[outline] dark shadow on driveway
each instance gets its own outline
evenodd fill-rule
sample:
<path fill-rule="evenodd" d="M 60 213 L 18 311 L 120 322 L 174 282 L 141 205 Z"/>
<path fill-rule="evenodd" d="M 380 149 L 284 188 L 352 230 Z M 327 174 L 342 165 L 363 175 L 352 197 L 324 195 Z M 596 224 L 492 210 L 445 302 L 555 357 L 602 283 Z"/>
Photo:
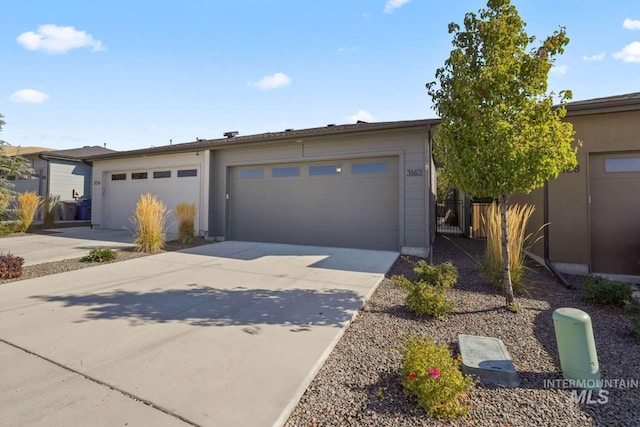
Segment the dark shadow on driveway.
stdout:
<path fill-rule="evenodd" d="M 88 307 L 83 321 L 106 319 L 128 319 L 132 325 L 155 323 L 181 322 L 196 326 L 227 326 L 234 325 L 249 326 L 263 324 L 293 326 L 292 331 L 299 332 L 310 326 L 326 326 L 341 327 L 352 318 L 354 312 L 362 306 L 362 298 L 353 291 L 292 289 L 286 290 L 248 289 L 244 288 L 220 289 L 192 284 L 189 289 L 175 289 L 163 291 L 139 292 L 123 291 L 95 294 L 52 296 L 33 296 L 33 298 L 48 302 L 63 303 L 64 307 L 81 306 Z M 255 329 L 250 329 L 251 333 L 256 333 Z"/>

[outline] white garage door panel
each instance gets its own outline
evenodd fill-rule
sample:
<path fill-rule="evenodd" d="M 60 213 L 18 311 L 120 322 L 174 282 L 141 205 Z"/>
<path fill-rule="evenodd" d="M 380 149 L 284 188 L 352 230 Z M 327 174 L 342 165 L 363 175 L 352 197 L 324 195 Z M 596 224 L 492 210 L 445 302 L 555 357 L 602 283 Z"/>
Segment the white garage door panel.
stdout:
<path fill-rule="evenodd" d="M 280 165 L 269 165 L 232 168 L 231 175 L 229 225 L 231 239 L 240 240 L 376 249 L 399 250 L 399 182 L 398 159 L 392 157 L 371 159 L 345 160 L 317 163 L 301 163 L 287 166 L 300 168 L 300 176 L 274 177 L 272 173 L 273 168 L 285 167 Z M 379 164 L 386 163 L 388 167 L 387 171 L 368 173 L 353 173 L 352 165 L 363 163 Z M 330 165 L 340 168 L 340 173 L 326 176 L 311 176 L 310 167 L 318 165 Z M 239 179 L 238 171 L 249 169 L 263 169 L 263 178 Z"/>
<path fill-rule="evenodd" d="M 174 215 L 177 204 L 182 203 L 196 203 L 196 233 L 198 228 L 200 189 L 200 172 L 199 167 L 192 167 L 180 167 L 179 170 L 197 169 L 197 176 L 189 177 L 177 177 L 177 168 L 139 169 L 124 171 L 114 171 L 106 172 L 102 182 L 106 182 L 103 198 L 104 220 L 104 228 L 113 229 L 120 229 L 124 228 L 134 231 L 135 228 L 131 220 L 136 205 L 142 195 L 148 193 L 155 195 L 165 204 L 170 212 L 166 224 L 168 233 L 177 233 L 178 225 Z M 153 178 L 153 171 L 171 171 L 171 178 Z M 147 171 L 147 179 L 131 179 L 132 173 L 138 173 Z M 126 180 L 112 180 L 113 174 L 126 174 Z"/>

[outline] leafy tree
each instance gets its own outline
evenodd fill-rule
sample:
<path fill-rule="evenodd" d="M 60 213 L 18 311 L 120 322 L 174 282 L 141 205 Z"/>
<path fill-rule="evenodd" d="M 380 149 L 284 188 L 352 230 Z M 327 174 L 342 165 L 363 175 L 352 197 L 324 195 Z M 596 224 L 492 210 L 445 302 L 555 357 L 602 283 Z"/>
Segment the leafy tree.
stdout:
<path fill-rule="evenodd" d="M 33 171 L 29 164 L 28 160 L 21 156 L 17 155 L 11 156 L 7 156 L 4 147 L 9 145 L 6 141 L 0 140 L 0 218 L 4 216 L 14 195 L 13 191 L 11 190 L 14 186 L 8 179 L 9 176 L 26 176 L 33 173 Z M 1 113 L 0 116 L 0 132 L 5 124 L 6 124 Z"/>
<path fill-rule="evenodd" d="M 490 197 L 498 201 L 501 209 L 503 283 L 507 306 L 511 310 L 517 310 L 514 300 L 509 263 L 508 239 L 506 221 L 509 195 L 515 192 L 527 193 L 576 165 L 576 149 L 572 147 L 574 132 L 571 124 L 562 120 L 566 114 L 565 104 L 571 97 L 571 91 L 559 92 L 560 106 L 554 106 L 553 92 L 547 94 L 547 78 L 556 56 L 562 53 L 569 40 L 563 27 L 544 40 L 538 47 L 530 48 L 535 39 L 525 32 L 525 24 L 509 0 L 489 0 L 486 9 L 464 15 L 464 29 L 455 23 L 449 24 L 449 32 L 454 34 L 452 51 L 444 66 L 436 71 L 436 81 L 427 84 L 428 91 L 442 120 L 435 137 L 436 143 L 435 156 L 445 163 L 444 174 L 453 186 L 476 198 Z"/>

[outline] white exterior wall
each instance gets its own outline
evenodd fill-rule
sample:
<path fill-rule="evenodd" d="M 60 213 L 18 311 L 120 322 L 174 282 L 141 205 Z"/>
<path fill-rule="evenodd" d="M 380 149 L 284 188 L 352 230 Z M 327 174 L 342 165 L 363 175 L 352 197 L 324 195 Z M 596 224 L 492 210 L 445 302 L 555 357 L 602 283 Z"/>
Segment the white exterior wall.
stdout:
<path fill-rule="evenodd" d="M 187 153 L 181 153 L 164 155 L 142 156 L 126 158 L 95 160 L 93 164 L 92 191 L 92 225 L 99 227 L 103 220 L 104 210 L 103 201 L 105 184 L 104 180 L 108 178 L 107 173 L 111 171 L 142 170 L 197 166 L 199 170 L 199 177 L 201 190 L 196 228 L 196 232 L 201 235 L 208 235 L 208 201 L 209 175 L 208 162 L 209 154 L 208 150 L 200 150 Z M 154 192 L 154 187 L 161 184 L 149 179 L 149 192 Z"/>

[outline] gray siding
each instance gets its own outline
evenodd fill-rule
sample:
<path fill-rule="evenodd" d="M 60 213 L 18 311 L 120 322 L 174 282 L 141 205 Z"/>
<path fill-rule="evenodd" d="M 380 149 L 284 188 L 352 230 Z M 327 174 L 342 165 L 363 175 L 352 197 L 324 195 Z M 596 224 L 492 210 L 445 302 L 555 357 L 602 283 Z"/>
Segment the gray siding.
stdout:
<path fill-rule="evenodd" d="M 234 166 L 282 163 L 307 162 L 337 159 L 353 159 L 371 157 L 397 156 L 399 163 L 399 211 L 400 247 L 417 248 L 423 255 L 429 248 L 429 221 L 427 189 L 430 170 L 430 153 L 426 153 L 428 134 L 426 127 L 341 136 L 323 137 L 307 137 L 302 140 L 277 143 L 257 144 L 226 148 L 217 151 L 212 162 L 213 186 L 213 202 L 210 213 L 213 219 L 212 234 L 218 237 L 230 237 L 226 226 L 227 214 L 227 204 L 225 198 L 228 186 L 228 170 Z M 410 176 L 409 171 L 420 171 Z"/>
<path fill-rule="evenodd" d="M 61 200 L 73 200 L 72 193 L 74 189 L 79 193 L 79 197 L 91 198 L 90 190 L 91 168 L 89 165 L 83 163 L 59 160 L 50 160 L 49 192 L 52 196 L 59 195 Z"/>

